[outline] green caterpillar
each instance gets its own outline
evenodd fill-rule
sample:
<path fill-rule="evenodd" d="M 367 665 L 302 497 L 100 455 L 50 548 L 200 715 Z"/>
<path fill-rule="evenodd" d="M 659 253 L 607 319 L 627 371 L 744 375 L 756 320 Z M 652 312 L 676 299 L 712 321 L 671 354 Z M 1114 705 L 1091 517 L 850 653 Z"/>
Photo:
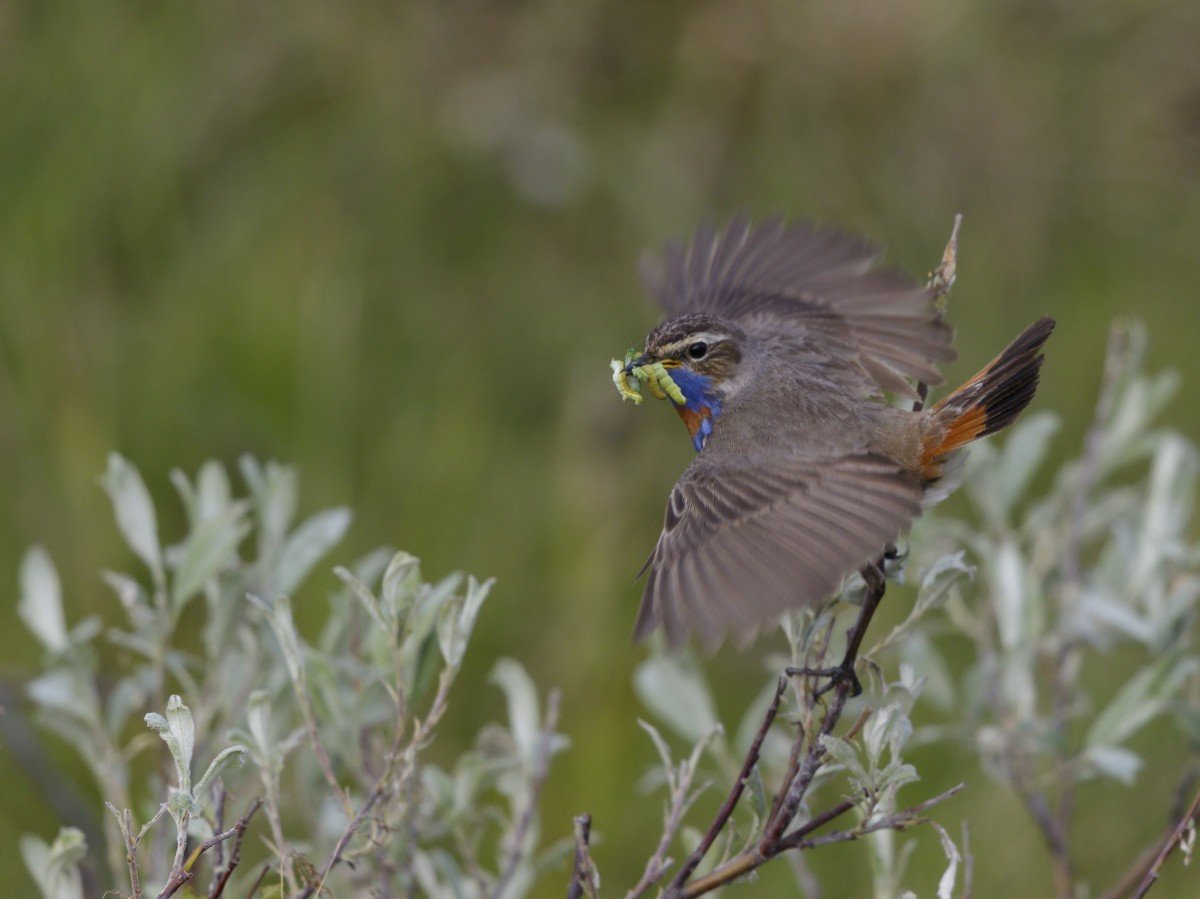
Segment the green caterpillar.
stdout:
<path fill-rule="evenodd" d="M 638 366 L 626 373 L 625 367 L 636 355 L 635 350 L 627 353 L 625 363 L 613 359 L 610 364 L 613 372 L 614 384 L 623 399 L 632 399 L 635 403 L 640 403 L 644 397 L 640 394 L 640 384 L 646 384 L 654 397 L 658 399 L 670 398 L 676 404 L 682 406 L 686 404 L 686 398 L 661 362 Z M 631 383 L 629 374 L 636 376 L 636 381 Z"/>

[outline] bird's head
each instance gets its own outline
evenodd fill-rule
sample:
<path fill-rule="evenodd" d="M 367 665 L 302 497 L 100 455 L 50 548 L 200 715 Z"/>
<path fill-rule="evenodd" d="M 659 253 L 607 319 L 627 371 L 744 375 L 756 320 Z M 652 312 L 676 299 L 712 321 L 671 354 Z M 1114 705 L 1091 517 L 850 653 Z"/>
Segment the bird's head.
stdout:
<path fill-rule="evenodd" d="M 679 391 L 667 393 L 690 432 L 697 451 L 703 447 L 723 406 L 740 388 L 743 379 L 737 376 L 749 347 L 745 333 L 728 321 L 705 313 L 691 313 L 664 321 L 648 335 L 644 350 L 626 363 L 622 372 L 627 375 L 659 364 Z"/>

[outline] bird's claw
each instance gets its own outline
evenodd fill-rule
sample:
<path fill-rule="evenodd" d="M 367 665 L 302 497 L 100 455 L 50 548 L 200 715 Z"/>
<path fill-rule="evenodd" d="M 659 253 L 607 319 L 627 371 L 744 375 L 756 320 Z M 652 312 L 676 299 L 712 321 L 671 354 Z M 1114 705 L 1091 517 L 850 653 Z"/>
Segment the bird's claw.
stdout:
<path fill-rule="evenodd" d="M 828 683 L 817 689 L 813 693 L 814 698 L 818 698 L 835 688 L 843 681 L 850 681 L 850 697 L 856 697 L 862 694 L 863 688 L 852 663 L 830 668 L 807 668 L 789 667 L 784 670 L 788 676 L 798 676 L 822 678 L 829 678 Z"/>

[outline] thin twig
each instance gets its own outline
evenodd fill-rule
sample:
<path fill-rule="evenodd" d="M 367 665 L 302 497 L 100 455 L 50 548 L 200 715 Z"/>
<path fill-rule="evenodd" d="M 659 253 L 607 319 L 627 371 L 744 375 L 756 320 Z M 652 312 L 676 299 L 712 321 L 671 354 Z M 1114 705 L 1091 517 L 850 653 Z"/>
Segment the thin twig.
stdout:
<path fill-rule="evenodd" d="M 861 824 L 853 828 L 811 838 L 802 836 L 812 830 L 806 826 L 782 838 L 763 852 L 757 847 L 741 855 L 707 875 L 688 884 L 680 895 L 685 899 L 691 899 L 725 885 L 757 868 L 773 857 L 789 849 L 803 850 L 836 843 L 853 841 L 864 835 L 882 830 L 902 830 L 924 821 L 922 814 L 930 808 L 950 798 L 965 787 L 961 783 L 944 792 L 908 809 Z M 822 824 L 836 817 L 833 813 L 839 806 L 822 816 Z"/>
<path fill-rule="evenodd" d="M 859 613 L 847 636 L 847 648 L 842 662 L 836 670 L 842 672 L 841 677 L 834 680 L 835 699 L 827 711 L 817 732 L 809 742 L 808 751 L 793 781 L 785 784 L 786 790 L 783 800 L 770 820 L 759 843 L 760 852 L 778 841 L 792 821 L 811 783 L 825 760 L 825 751 L 821 738 L 831 733 L 839 721 L 852 688 L 858 685 L 853 672 L 865 633 L 886 592 L 886 580 L 882 575 L 882 560 L 864 567 L 863 574 L 868 586 Z"/>
<path fill-rule="evenodd" d="M 831 733 L 839 720 L 847 700 L 850 687 L 849 681 L 845 680 L 837 685 L 834 701 L 825 716 L 819 729 L 810 742 L 808 750 L 794 780 L 782 790 L 783 799 L 774 817 L 769 822 L 759 843 L 759 849 L 764 852 L 778 841 L 792 821 L 814 777 L 824 762 L 826 753 L 821 738 Z"/>
<path fill-rule="evenodd" d="M 817 837 L 801 839 L 795 842 L 781 843 L 782 848 L 808 849 L 831 844 L 856 840 L 862 836 L 882 830 L 903 830 L 927 820 L 923 817 L 923 813 L 932 807 L 948 799 L 963 789 L 965 784 L 961 783 L 917 805 L 848 830 L 834 832 Z"/>
<path fill-rule="evenodd" d="M 347 818 L 353 817 L 353 811 L 348 794 L 337 779 L 333 769 L 331 760 L 321 740 L 312 706 L 301 673 L 300 677 L 293 680 L 294 691 L 311 747 L 318 760 L 319 766 L 326 781 L 341 805 L 343 812 Z"/>
<path fill-rule="evenodd" d="M 1067 848 L 1067 837 L 1060 825 L 1060 821 L 1051 808 L 1047 797 L 1031 785 L 1032 776 L 1024 768 L 1024 757 L 1014 751 L 1015 758 L 1009 760 L 1009 768 L 1014 788 L 1041 832 L 1051 856 L 1051 864 L 1055 887 L 1055 895 L 1062 899 L 1069 899 L 1073 894 L 1074 872 Z"/>
<path fill-rule="evenodd" d="M 128 866 L 131 884 L 131 899 L 141 899 L 142 895 L 140 882 L 139 865 L 137 859 L 137 844 L 140 840 L 140 833 L 137 838 L 133 838 L 133 823 L 132 812 L 126 808 L 121 810 L 120 828 L 125 840 Z M 115 807 L 109 806 L 115 811 Z"/>
<path fill-rule="evenodd" d="M 297 893 L 295 899 L 306 899 L 321 892 L 332 869 L 341 859 L 350 840 L 364 821 L 370 811 L 386 792 L 388 782 L 394 773 L 396 764 L 401 754 L 400 743 L 398 739 L 389 755 L 383 771 L 378 778 L 368 796 L 342 832 L 321 870 L 320 876 L 316 885 L 308 885 Z"/>
<path fill-rule="evenodd" d="M 1189 829 L 1194 829 L 1196 824 L 1196 818 L 1200 810 L 1200 792 L 1198 792 L 1185 813 L 1169 835 L 1156 855 L 1153 862 L 1133 895 L 1133 899 L 1141 899 L 1149 890 L 1159 878 L 1163 864 L 1184 838 Z"/>
<path fill-rule="evenodd" d="M 256 799 L 246 814 L 234 827 L 210 837 L 200 843 L 183 863 L 175 865 L 167 882 L 163 889 L 158 895 L 158 899 L 167 899 L 174 894 L 193 877 L 193 870 L 200 857 L 207 851 L 229 839 L 244 833 L 250 820 L 262 804 L 260 799 Z"/>
<path fill-rule="evenodd" d="M 575 849 L 573 867 L 566 899 L 580 899 L 585 895 L 591 899 L 596 899 L 597 893 L 595 882 L 595 868 L 590 856 L 589 842 L 590 840 L 591 816 L 585 813 L 576 817 L 574 821 Z"/>
<path fill-rule="evenodd" d="M 945 300 L 954 284 L 956 277 L 958 242 L 958 238 L 963 218 L 962 213 L 955 215 L 952 230 L 938 267 L 929 275 L 928 288 L 932 294 L 932 299 L 939 314 L 945 310 Z"/>
<path fill-rule="evenodd" d="M 677 890 L 682 886 L 696 869 L 731 816 L 758 761 L 767 732 L 777 716 L 780 704 L 787 685 L 787 679 L 780 676 L 773 696 L 754 739 L 746 755 L 737 780 L 703 838 L 678 871 L 668 889 Z"/>
<path fill-rule="evenodd" d="M 220 872 L 209 894 L 208 899 L 220 899 L 227 884 L 233 872 L 240 862 L 240 855 L 246 831 L 251 819 L 263 804 L 262 798 L 256 798 L 246 813 L 236 821 L 233 829 L 236 833 L 236 838 L 228 862 Z M 218 849 L 222 848 L 219 844 Z"/>
<path fill-rule="evenodd" d="M 816 830 L 851 810 L 854 806 L 854 802 L 844 799 L 841 803 L 814 817 L 793 831 L 787 834 L 780 840 L 779 845 L 786 843 L 794 843 Z"/>
<path fill-rule="evenodd" d="M 549 766 L 558 719 L 561 694 L 556 688 L 548 693 L 546 713 L 537 743 L 530 779 L 529 801 L 508 841 L 505 861 L 502 872 L 491 895 L 493 899 L 500 899 L 526 854 L 525 844 L 529 830 L 535 817 L 540 796 L 548 774 Z"/>
<path fill-rule="evenodd" d="M 956 280 L 958 237 L 963 217 L 960 213 L 955 215 L 951 233 L 939 265 L 929 276 L 927 287 L 931 292 L 931 298 L 939 318 L 945 312 L 946 300 Z M 921 381 L 917 386 L 918 397 L 913 406 L 913 412 L 921 412 L 928 398 L 929 388 L 927 383 Z"/>
<path fill-rule="evenodd" d="M 251 899 L 257 891 L 262 883 L 265 879 L 270 870 L 270 864 L 267 863 L 262 866 L 258 876 L 252 884 L 246 894 L 246 899 Z"/>

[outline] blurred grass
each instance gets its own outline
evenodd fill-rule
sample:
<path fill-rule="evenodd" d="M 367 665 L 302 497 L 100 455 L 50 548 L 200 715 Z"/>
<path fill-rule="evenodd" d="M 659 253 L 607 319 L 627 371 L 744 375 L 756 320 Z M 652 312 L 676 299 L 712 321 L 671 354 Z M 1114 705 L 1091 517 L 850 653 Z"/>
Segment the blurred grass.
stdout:
<path fill-rule="evenodd" d="M 1200 251 L 1200 7 L 1191 2 L 816 3 L 738 2 L 631 4 L 597 0 L 378 4 L 122 4 L 68 0 L 0 7 L 0 464 L 8 474 L 0 514 L 0 569 L 14 594 L 16 562 L 25 544 L 42 540 L 58 559 L 74 616 L 114 609 L 96 573 L 125 562 L 96 476 L 113 447 L 136 462 L 162 497 L 168 470 L 251 451 L 298 465 L 309 508 L 346 501 L 359 515 L 340 560 L 385 540 L 421 555 L 431 577 L 457 567 L 500 579 L 462 685 L 454 718 L 460 740 L 501 710 L 484 676 L 496 654 L 517 655 L 543 684 L 565 687 L 563 727 L 575 739 L 546 790 L 546 828 L 566 835 L 572 813 L 590 810 L 604 839 L 596 854 L 607 883 L 633 882 L 659 827 L 658 797 L 635 803 L 626 787 L 651 760 L 628 680 L 641 652 L 627 642 L 638 593 L 632 578 L 658 532 L 662 501 L 690 452 L 674 416 L 617 403 L 605 362 L 638 342 L 655 319 L 634 276 L 639 252 L 741 208 L 835 220 L 886 242 L 891 260 L 920 275 L 936 262 L 955 211 L 965 214 L 959 282 L 950 305 L 962 358 L 948 374 L 964 379 L 1037 314 L 1059 317 L 1038 405 L 1063 415 L 1068 448 L 1089 417 L 1108 320 L 1132 312 L 1147 319 L 1154 365 L 1181 368 L 1185 384 L 1171 425 L 1199 438 L 1196 338 Z M 968 754 L 939 749 L 932 764 L 973 786 L 945 815 L 972 818 L 979 895 L 1035 895 L 1046 881 L 1041 850 L 1012 800 L 985 782 Z M 1123 808 L 1137 826 L 1094 826 L 1080 866 L 1112 874 L 1159 825 L 1172 772 L 1146 771 L 1137 792 L 1084 794 L 1080 814 Z M 0 753 L 0 776 L 13 792 L 0 813 L 0 844 L 11 847 L 23 829 L 52 835 L 52 816 L 25 772 Z M 722 653 L 714 664 L 731 719 L 762 676 L 755 653 Z M 16 685 L 37 667 L 35 648 L 11 617 L 0 635 L 4 682 Z M 935 840 L 925 839 L 916 864 L 929 885 L 940 862 Z M 820 871 L 841 871 L 858 857 L 850 846 L 819 859 Z M 15 852 L 0 852 L 0 883 L 24 883 Z M 1163 881 L 1161 895 L 1186 895 L 1178 879 Z M 301 596 L 313 621 L 324 599 Z"/>

